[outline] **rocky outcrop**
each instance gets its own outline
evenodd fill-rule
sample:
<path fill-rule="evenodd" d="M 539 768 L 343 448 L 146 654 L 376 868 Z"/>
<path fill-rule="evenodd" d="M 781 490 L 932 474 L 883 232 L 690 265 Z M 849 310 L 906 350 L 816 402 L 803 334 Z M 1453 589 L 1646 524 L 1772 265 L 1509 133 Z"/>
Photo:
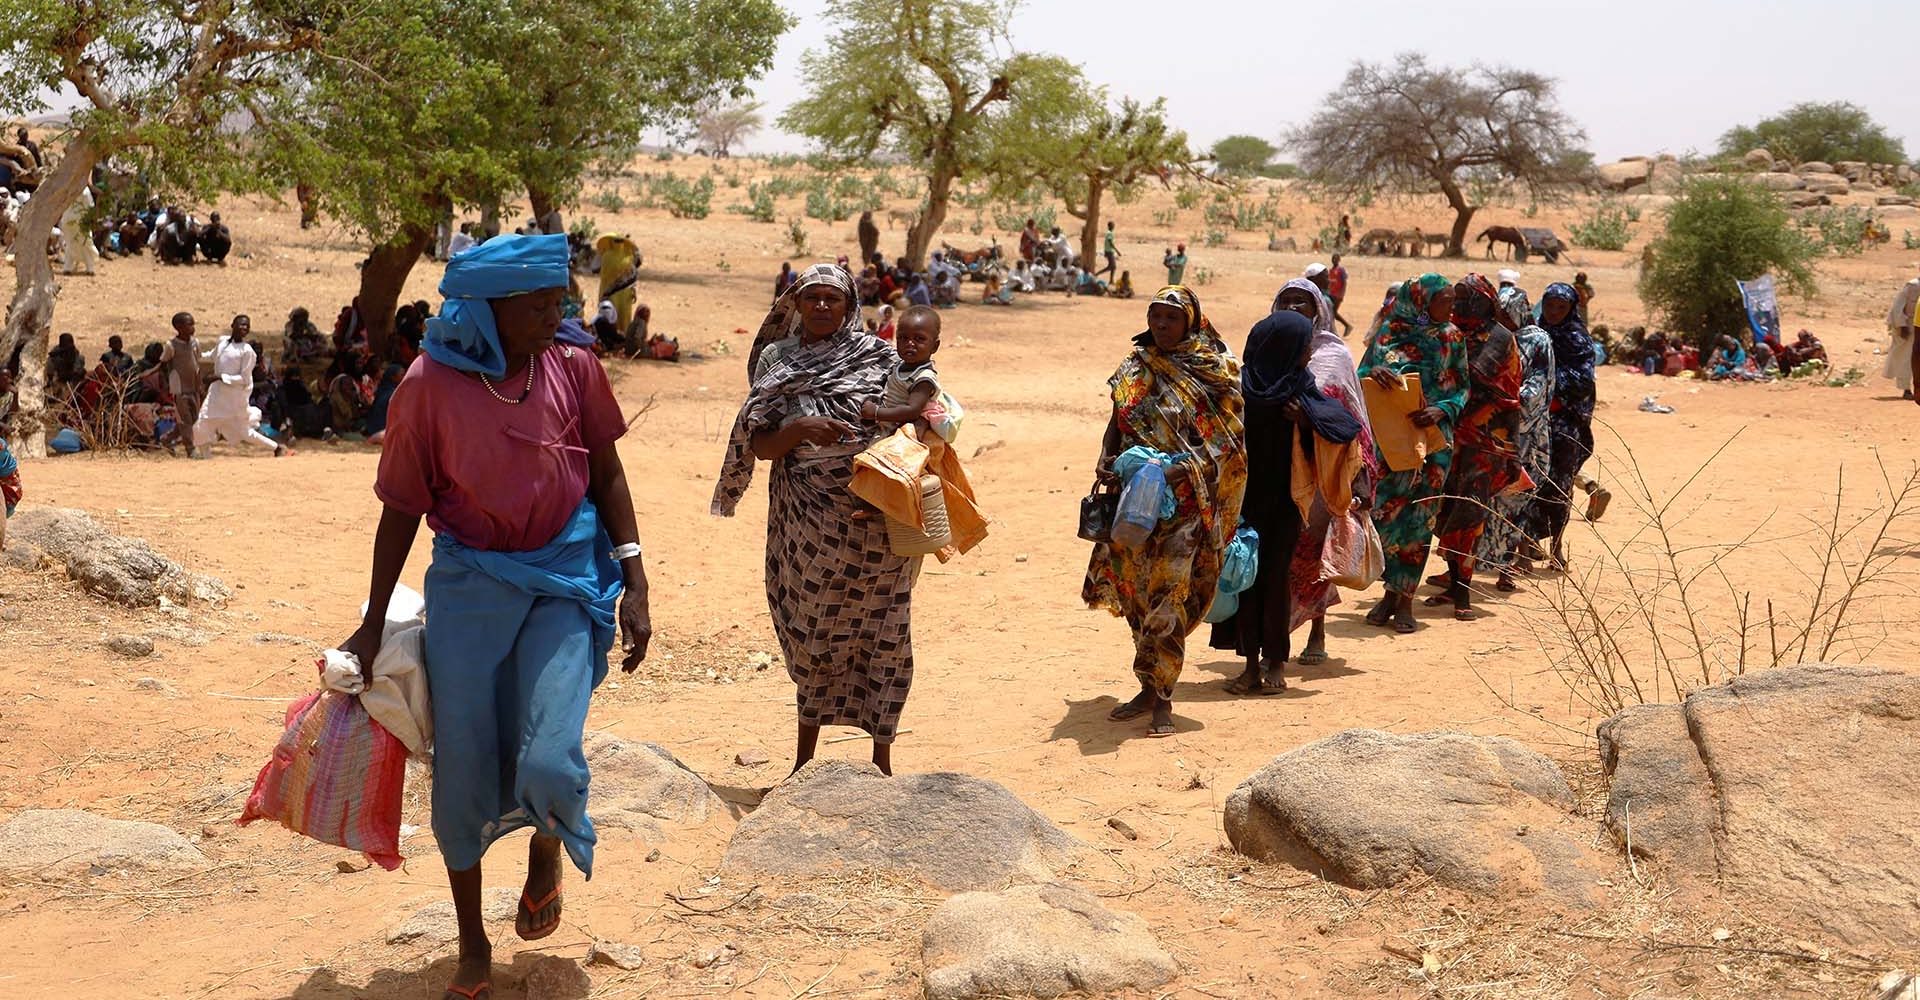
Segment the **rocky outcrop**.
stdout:
<path fill-rule="evenodd" d="M 1555 763 L 1509 739 L 1450 733 L 1401 735 L 1369 730 L 1348 730 L 1281 755 L 1238 786 L 1225 803 L 1224 826 L 1233 848 L 1256 859 L 1283 862 L 1357 888 L 1385 887 L 1422 873 L 1445 885 L 1474 892 L 1526 894 L 1545 891 L 1571 901 L 1584 901 L 1591 879 L 1577 826 L 1572 819 L 1573 794 Z"/>
<path fill-rule="evenodd" d="M 1085 891 L 1058 885 L 1020 886 L 998 893 L 964 893 L 946 901 L 933 914 L 922 933 L 925 996 L 931 1000 L 981 1000 L 1005 997 L 1053 998 L 1072 993 L 1102 995 L 1122 989 L 1149 990 L 1172 980 L 1179 967 L 1136 915 L 1111 912 Z"/>
<path fill-rule="evenodd" d="M 1599 728 L 1602 764 L 1612 781 L 1605 822 L 1620 845 L 1668 864 L 1677 872 L 1728 885 L 1857 945 L 1896 944 L 1920 939 L 1920 841 L 1910 823 L 1920 789 L 1913 748 L 1920 745 L 1920 677 L 1873 668 L 1812 665 L 1762 671 L 1694 692 L 1682 703 L 1629 709 Z"/>
<path fill-rule="evenodd" d="M 1599 165 L 1594 168 L 1597 176 L 1604 186 L 1614 191 L 1625 191 L 1648 182 L 1654 166 L 1651 161 L 1641 158 L 1624 160 L 1615 163 Z"/>
<path fill-rule="evenodd" d="M 1754 175 L 1754 180 L 1759 184 L 1769 190 L 1778 191 L 1792 191 L 1806 189 L 1807 183 L 1797 174 L 1781 172 L 1764 172 Z"/>
<path fill-rule="evenodd" d="M 950 891 L 994 889 L 1011 883 L 1050 881 L 1081 854 L 1084 847 L 997 783 L 953 772 L 886 777 L 873 765 L 816 760 L 773 790 L 737 828 L 723 861 L 723 868 L 795 878 L 864 870 L 909 876 Z"/>
<path fill-rule="evenodd" d="M 228 587 L 218 579 L 187 572 L 177 563 L 157 553 L 144 540 L 117 535 L 102 527 L 83 511 L 59 508 L 30 508 L 17 514 L 8 524 L 9 550 L 19 547 L 19 558 L 56 563 L 87 591 L 109 601 L 130 607 L 156 606 L 164 598 L 180 605 L 192 601 L 219 601 L 231 596 Z"/>
<path fill-rule="evenodd" d="M 661 837 L 665 826 L 697 826 L 727 807 L 708 783 L 681 763 L 669 750 L 656 744 L 630 741 L 598 734 L 586 742 L 585 752 L 591 776 L 592 812 L 596 824 L 634 829 L 652 838 Z"/>
<path fill-rule="evenodd" d="M 155 823 L 114 819 L 79 810 L 22 810 L 0 826 L 0 870 L 132 869 L 175 868 L 206 863 L 204 855 L 176 831 Z"/>

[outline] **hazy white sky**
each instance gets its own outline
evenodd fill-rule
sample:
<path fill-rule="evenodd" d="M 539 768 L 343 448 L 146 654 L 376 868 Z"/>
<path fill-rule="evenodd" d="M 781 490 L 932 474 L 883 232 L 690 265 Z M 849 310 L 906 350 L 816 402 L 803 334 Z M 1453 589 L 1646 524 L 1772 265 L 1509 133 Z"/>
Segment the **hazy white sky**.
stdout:
<path fill-rule="evenodd" d="M 1800 101 L 1849 101 L 1862 106 L 1920 158 L 1920 2 L 1911 0 L 1622 0 L 1606 3 L 1417 3 L 1400 0 L 1355 0 L 1313 6 L 1281 0 L 1027 0 L 1014 21 L 1013 39 L 1018 48 L 1062 54 L 1117 94 L 1167 99 L 1172 119 L 1200 148 L 1227 134 L 1248 133 L 1276 140 L 1287 127 L 1306 118 L 1356 58 L 1382 62 L 1400 51 L 1421 50 L 1437 63 L 1502 62 L 1557 77 L 1563 106 L 1588 131 L 1590 147 L 1603 162 L 1625 155 L 1712 150 L 1727 127 L 1756 120 Z M 801 94 L 800 54 L 821 46 L 829 31 L 817 4 L 782 0 L 802 21 L 783 39 L 773 71 L 755 86 L 772 119 Z M 743 146 L 749 152 L 802 151 L 806 142 L 770 129 Z"/>

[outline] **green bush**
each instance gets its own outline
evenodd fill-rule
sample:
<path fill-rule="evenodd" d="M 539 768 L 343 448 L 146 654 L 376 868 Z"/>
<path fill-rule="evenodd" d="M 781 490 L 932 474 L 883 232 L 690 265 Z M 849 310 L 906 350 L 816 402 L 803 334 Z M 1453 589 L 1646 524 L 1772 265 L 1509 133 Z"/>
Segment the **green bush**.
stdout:
<path fill-rule="evenodd" d="M 796 257 L 804 257 L 809 255 L 809 233 L 800 219 L 791 217 L 788 221 L 788 231 L 787 235 Z"/>
<path fill-rule="evenodd" d="M 750 204 L 732 206 L 731 211 L 746 215 L 755 222 L 771 223 L 775 221 L 776 206 L 774 197 L 768 188 L 760 184 L 751 184 L 748 189 Z"/>
<path fill-rule="evenodd" d="M 1178 210 L 1170 208 L 1153 212 L 1152 216 L 1155 226 L 1171 227 L 1177 224 Z"/>
<path fill-rule="evenodd" d="M 766 182 L 766 190 L 775 198 L 787 197 L 799 193 L 806 188 L 805 183 L 795 177 L 784 174 L 776 174 Z"/>
<path fill-rule="evenodd" d="M 1912 250 L 1920 249 L 1920 236 L 1909 230 L 1903 230 L 1902 239 L 1904 249 Z"/>
<path fill-rule="evenodd" d="M 1569 227 L 1569 232 L 1576 245 L 1598 250 L 1619 251 L 1625 248 L 1633 232 L 1627 212 L 1616 207 L 1601 205 L 1583 221 L 1572 223 Z"/>
<path fill-rule="evenodd" d="M 623 211 L 626 207 L 626 201 L 617 187 L 608 187 L 595 195 L 592 199 L 592 204 L 604 211 L 617 214 Z"/>
<path fill-rule="evenodd" d="M 1795 162 L 1820 161 L 1828 162 L 1859 161 L 1874 163 L 1898 163 L 1906 161 L 1902 141 L 1889 135 L 1864 109 L 1849 103 L 1802 103 L 1752 126 L 1736 126 L 1721 137 L 1720 153 L 1733 157 L 1763 146 L 1776 157 Z"/>
<path fill-rule="evenodd" d="M 1800 222 L 1801 229 L 1810 231 L 1809 239 L 1824 252 L 1842 256 L 1857 256 L 1866 249 L 1866 234 L 1870 216 L 1857 207 L 1841 208 L 1822 208 L 1811 211 L 1802 216 Z"/>
<path fill-rule="evenodd" d="M 1200 191 L 1193 187 L 1183 187 L 1175 192 L 1175 205 L 1182 210 L 1192 209 L 1198 202 L 1200 197 Z"/>
<path fill-rule="evenodd" d="M 1056 210 L 1051 206 L 1031 206 L 1024 208 L 1017 206 L 1003 206 L 995 211 L 993 221 L 996 228 L 1001 231 L 1017 232 L 1022 229 L 1026 220 L 1030 218 L 1035 220 L 1038 231 L 1044 235 L 1049 233 L 1056 223 L 1057 217 Z"/>
<path fill-rule="evenodd" d="M 671 175 L 664 175 L 653 184 L 653 192 L 663 200 L 670 214 L 675 218 L 692 219 L 705 219 L 710 213 L 711 197 L 715 187 L 711 175 L 701 177 L 698 182 L 692 183 Z"/>
<path fill-rule="evenodd" d="M 851 206 L 837 197 L 819 190 L 809 190 L 806 199 L 806 213 L 807 217 L 829 222 L 840 222 L 852 215 Z"/>
<path fill-rule="evenodd" d="M 1706 355 L 1719 335 L 1738 335 L 1748 326 L 1737 282 L 1771 273 L 1780 292 L 1809 296 L 1818 292 L 1812 265 L 1821 251 L 1798 230 L 1779 196 L 1735 176 L 1690 179 L 1667 210 L 1667 231 L 1650 245 L 1651 261 L 1639 278 L 1639 295 L 1651 310 L 1662 317 L 1667 330 L 1687 337 Z"/>
<path fill-rule="evenodd" d="M 1204 244 L 1210 247 L 1224 245 L 1227 241 L 1227 233 L 1217 229 L 1207 230 L 1204 239 Z"/>

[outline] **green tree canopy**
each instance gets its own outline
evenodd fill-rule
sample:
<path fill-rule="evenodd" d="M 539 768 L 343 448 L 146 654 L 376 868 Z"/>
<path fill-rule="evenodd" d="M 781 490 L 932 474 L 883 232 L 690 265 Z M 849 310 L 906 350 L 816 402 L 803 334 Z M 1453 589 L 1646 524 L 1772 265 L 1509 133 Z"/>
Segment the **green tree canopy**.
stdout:
<path fill-rule="evenodd" d="M 1720 153 L 1737 156 L 1756 148 L 1764 148 L 1774 155 L 1795 162 L 1821 161 L 1825 162 L 1856 161 L 1875 163 L 1903 163 L 1907 157 L 1901 140 L 1891 136 L 1862 108 L 1847 102 L 1818 103 L 1809 102 L 1798 104 L 1751 126 L 1735 126 L 1720 138 Z"/>
<path fill-rule="evenodd" d="M 868 156 L 883 149 L 900 154 L 925 171 L 926 195 L 919 217 L 908 230 L 906 257 L 918 267 L 946 218 L 954 180 L 980 171 L 993 161 L 994 109 L 1021 100 L 1029 85 L 1071 72 L 1071 66 L 1052 56 L 1008 52 L 1007 30 L 1017 0 L 901 0 L 893 4 L 866 0 L 831 0 L 826 4 L 830 41 L 824 50 L 809 50 L 802 63 L 808 96 L 790 107 L 780 120 L 783 127 L 813 139 L 830 155 L 851 158 Z"/>
<path fill-rule="evenodd" d="M 1290 134 L 1289 143 L 1301 153 L 1301 167 L 1311 177 L 1336 191 L 1354 194 L 1375 189 L 1419 193 L 1439 190 L 1456 213 L 1446 253 L 1458 256 L 1476 205 L 1462 185 L 1470 175 L 1485 182 L 1518 181 L 1533 189 L 1577 179 L 1585 135 L 1558 106 L 1553 79 L 1522 69 L 1476 66 L 1466 71 L 1430 65 L 1422 54 L 1405 53 L 1389 66 L 1356 63 L 1339 88 L 1320 103 L 1322 110 Z"/>
<path fill-rule="evenodd" d="M 1639 279 L 1639 295 L 1673 332 L 1685 335 L 1705 354 L 1720 335 L 1740 336 L 1747 328 L 1745 309 L 1736 283 L 1771 273 L 1781 290 L 1809 296 L 1817 292 L 1812 263 L 1820 252 L 1796 227 L 1780 197 L 1739 177 L 1691 179 L 1667 210 L 1667 231 L 1650 246 L 1652 260 Z"/>
<path fill-rule="evenodd" d="M 83 102 L 71 115 L 53 162 L 18 226 L 14 293 L 0 337 L 0 357 L 10 356 L 17 345 L 25 344 L 17 443 L 29 457 L 42 453 L 41 378 L 57 288 L 47 256 L 32 249 L 44 246 L 57 220 L 87 189 L 95 165 L 138 162 L 143 172 L 186 194 L 209 196 L 221 190 L 249 190 L 262 184 L 244 135 L 221 126 L 289 85 L 287 55 L 320 48 L 328 33 L 367 15 L 367 8 L 323 0 L 207 0 L 191 3 L 130 0 L 11 0 L 0 20 L 0 115 L 27 116 L 46 110 L 45 95 L 69 89 Z"/>
<path fill-rule="evenodd" d="M 1017 195 L 1037 181 L 1062 200 L 1069 215 L 1081 220 L 1080 255 L 1087 263 L 1096 259 L 1100 243 L 1103 203 L 1108 194 L 1123 196 L 1148 177 L 1166 178 L 1174 170 L 1191 171 L 1194 159 L 1185 135 L 1167 122 L 1164 99 L 1144 104 L 1130 97 L 1113 104 L 1105 88 L 1090 85 L 1077 68 L 1063 64 L 1029 79 L 1014 106 L 996 123 L 990 172 L 998 195 Z"/>
<path fill-rule="evenodd" d="M 1231 135 L 1217 141 L 1209 152 L 1220 173 L 1232 175 L 1249 175 L 1261 173 L 1279 152 L 1274 144 L 1255 136 L 1247 135 Z"/>
<path fill-rule="evenodd" d="M 365 237 L 374 249 L 361 273 L 361 308 L 377 351 L 390 331 L 394 305 L 412 267 L 431 243 L 435 225 L 457 206 L 492 206 L 517 189 L 527 191 L 534 216 L 576 198 L 583 175 L 594 164 L 626 162 L 648 128 L 690 130 L 697 105 L 742 93 L 747 80 L 765 70 L 789 18 L 773 0 L 381 0 L 382 18 L 331 38 L 328 51 L 305 64 L 304 87 L 268 111 L 282 174 L 315 190 L 323 210 Z"/>

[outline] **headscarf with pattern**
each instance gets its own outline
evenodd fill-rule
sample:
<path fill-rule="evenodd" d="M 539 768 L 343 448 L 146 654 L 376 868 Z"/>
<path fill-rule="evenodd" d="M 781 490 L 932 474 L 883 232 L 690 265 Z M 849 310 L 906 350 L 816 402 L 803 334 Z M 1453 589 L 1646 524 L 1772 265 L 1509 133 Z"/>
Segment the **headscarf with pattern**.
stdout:
<path fill-rule="evenodd" d="M 709 510 L 716 516 L 732 516 L 751 482 L 756 460 L 750 447 L 753 433 L 780 427 L 792 417 L 827 416 L 868 432 L 872 429 L 859 418 L 862 404 L 878 396 L 899 358 L 890 344 L 866 333 L 848 271 L 839 265 L 823 264 L 808 268 L 774 304 L 763 322 L 749 361 L 751 388 L 734 421 Z M 808 286 L 829 284 L 846 294 L 849 315 L 841 327 L 827 337 L 787 349 L 755 379 L 752 373 L 764 348 L 797 332 L 800 327 L 799 293 Z M 863 447 L 866 441 L 849 441 L 845 447 Z"/>
<path fill-rule="evenodd" d="M 1569 409 L 1584 419 L 1591 419 L 1596 391 L 1595 360 L 1590 336 L 1578 313 L 1579 295 L 1571 284 L 1554 282 L 1543 292 L 1540 310 L 1537 314 L 1538 323 L 1549 335 L 1552 341 L 1555 367 L 1554 403 L 1556 409 Z M 1544 305 L 1548 299 L 1561 299 L 1570 305 L 1565 318 L 1556 325 L 1544 322 Z"/>
<path fill-rule="evenodd" d="M 1452 310 L 1452 323 L 1464 333 L 1476 336 L 1485 333 L 1492 324 L 1498 308 L 1498 292 L 1493 284 L 1484 275 L 1469 272 L 1456 286 L 1456 295 Z"/>
<path fill-rule="evenodd" d="M 843 331 L 864 331 L 864 324 L 853 277 L 847 268 L 838 264 L 820 263 L 811 266 L 798 274 L 784 292 L 775 300 L 757 332 L 747 360 L 749 383 L 753 382 L 760 355 L 767 346 L 797 334 L 801 324 L 800 292 L 811 286 L 825 284 L 838 289 L 846 298 L 849 305 Z"/>

